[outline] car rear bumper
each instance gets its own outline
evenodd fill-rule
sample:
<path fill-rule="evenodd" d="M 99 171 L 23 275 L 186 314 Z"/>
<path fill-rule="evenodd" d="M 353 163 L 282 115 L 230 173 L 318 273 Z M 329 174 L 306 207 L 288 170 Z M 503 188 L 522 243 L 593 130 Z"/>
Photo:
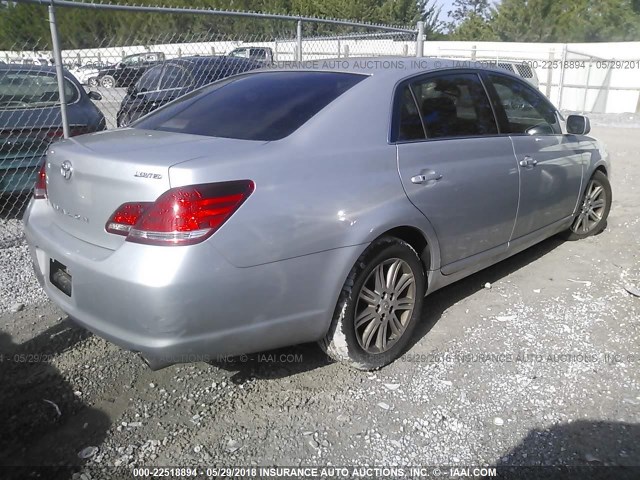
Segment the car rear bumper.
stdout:
<path fill-rule="evenodd" d="M 349 247 L 250 268 L 237 268 L 228 263 L 208 242 L 188 247 L 157 247 L 124 242 L 117 250 L 109 250 L 82 241 L 66 233 L 52 222 L 53 211 L 44 200 L 32 200 L 25 216 L 25 230 L 36 274 L 48 296 L 75 321 L 100 336 L 126 349 L 139 352 L 156 368 L 177 363 L 201 361 L 215 361 L 218 357 L 266 350 L 321 339 L 328 329 L 337 297 L 354 255 L 358 256 L 363 247 Z M 72 293 L 69 297 L 51 283 L 50 274 L 50 259 L 63 263 L 72 277 Z"/>

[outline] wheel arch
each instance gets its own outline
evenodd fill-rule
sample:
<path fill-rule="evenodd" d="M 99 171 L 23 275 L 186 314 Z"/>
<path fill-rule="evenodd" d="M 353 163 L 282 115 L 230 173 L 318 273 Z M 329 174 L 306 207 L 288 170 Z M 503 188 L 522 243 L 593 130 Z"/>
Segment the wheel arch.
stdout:
<path fill-rule="evenodd" d="M 596 172 L 599 171 L 603 173 L 604 175 L 608 177 L 608 172 L 606 166 L 603 164 L 601 164 L 597 166 L 593 172 L 592 175 Z"/>
<path fill-rule="evenodd" d="M 432 251 L 432 247 L 431 243 L 427 237 L 422 231 L 415 227 L 409 226 L 400 226 L 388 230 L 378 237 L 379 238 L 385 236 L 393 236 L 408 243 L 418 254 L 422 263 L 426 275 L 430 271 L 433 264 Z"/>

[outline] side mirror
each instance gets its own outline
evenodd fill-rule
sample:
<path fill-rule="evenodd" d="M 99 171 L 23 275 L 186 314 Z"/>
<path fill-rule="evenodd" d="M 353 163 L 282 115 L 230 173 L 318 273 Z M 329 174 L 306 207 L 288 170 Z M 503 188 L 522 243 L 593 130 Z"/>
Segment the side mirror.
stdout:
<path fill-rule="evenodd" d="M 586 116 L 578 115 L 569 115 L 566 122 L 566 127 L 567 133 L 577 135 L 585 135 L 589 133 L 591 129 L 589 120 Z"/>
<path fill-rule="evenodd" d="M 117 69 L 123 69 L 125 66 L 124 62 L 118 62 L 116 66 Z"/>
<path fill-rule="evenodd" d="M 99 101 L 103 98 L 101 94 L 95 91 L 92 91 L 88 92 L 88 97 L 92 100 Z"/>

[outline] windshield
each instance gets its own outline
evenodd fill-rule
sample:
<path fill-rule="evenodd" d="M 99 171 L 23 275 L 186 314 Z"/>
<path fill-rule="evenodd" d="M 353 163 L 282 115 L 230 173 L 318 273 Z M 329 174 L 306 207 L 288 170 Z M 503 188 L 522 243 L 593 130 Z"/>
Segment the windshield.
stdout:
<path fill-rule="evenodd" d="M 13 109 L 36 108 L 49 107 L 59 105 L 59 98 L 57 80 L 54 73 L 22 71 L 0 71 L 0 110 Z M 65 79 L 65 94 L 67 103 L 72 103 L 78 100 L 79 93 L 76 88 L 69 80 Z"/>
<path fill-rule="evenodd" d="M 132 126 L 139 128 L 236 139 L 270 141 L 282 139 L 294 132 L 330 103 L 366 77 L 356 74 L 325 72 L 270 72 L 231 78 L 196 91 L 145 117 Z"/>

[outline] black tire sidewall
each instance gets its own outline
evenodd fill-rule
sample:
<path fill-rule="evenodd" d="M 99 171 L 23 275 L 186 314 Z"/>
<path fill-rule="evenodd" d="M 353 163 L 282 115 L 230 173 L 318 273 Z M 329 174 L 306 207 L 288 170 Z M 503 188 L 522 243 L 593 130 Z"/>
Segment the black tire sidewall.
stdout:
<path fill-rule="evenodd" d="M 337 313 L 341 312 L 346 301 L 346 308 L 342 328 L 348 346 L 350 359 L 356 364 L 369 369 L 375 369 L 383 367 L 398 358 L 404 351 L 420 318 L 426 285 L 425 273 L 421 262 L 416 252 L 406 243 L 396 239 L 381 239 L 381 241 L 371 247 L 359 261 L 356 265 L 357 270 L 350 295 L 338 304 Z M 387 351 L 380 354 L 373 354 L 365 352 L 359 344 L 354 326 L 355 318 L 355 311 L 361 288 L 374 268 L 384 261 L 393 258 L 398 258 L 406 262 L 412 270 L 416 283 L 416 299 L 412 316 L 406 329 L 395 345 Z"/>

